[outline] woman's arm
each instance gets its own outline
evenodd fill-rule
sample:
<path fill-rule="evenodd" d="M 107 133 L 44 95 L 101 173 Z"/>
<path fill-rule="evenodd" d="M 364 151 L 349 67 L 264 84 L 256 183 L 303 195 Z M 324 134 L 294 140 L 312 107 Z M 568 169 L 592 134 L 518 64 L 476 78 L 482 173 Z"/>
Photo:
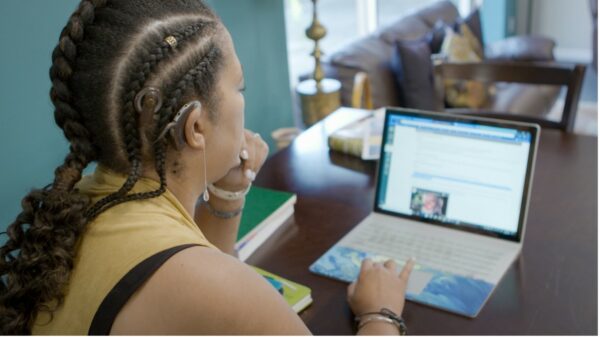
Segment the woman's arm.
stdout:
<path fill-rule="evenodd" d="M 204 203 L 199 202 L 196 207 L 195 218 L 195 222 L 209 241 L 216 246 L 223 252 L 235 256 L 234 246 L 239 228 L 241 214 L 227 219 L 219 218 L 212 213 Z M 221 212 L 235 212 L 243 207 L 244 199 L 233 201 L 228 201 L 212 196 L 209 201 L 210 207 Z"/>
<path fill-rule="evenodd" d="M 111 334 L 180 335 L 304 335 L 311 334 L 300 318 L 290 307 L 280 294 L 261 276 L 252 269 L 234 258 L 210 248 L 200 247 L 192 247 L 178 253 L 165 262 L 152 276 L 131 298 L 118 315 L 112 327 Z"/>
<path fill-rule="evenodd" d="M 208 204 L 200 203 L 197 204 L 194 217 L 196 223 L 210 242 L 217 246 L 221 251 L 235 256 L 234 246 L 237 236 L 241 214 L 225 219 L 215 215 L 215 211 L 220 214 L 239 211 L 244 206 L 245 196 L 237 200 L 226 200 L 216 195 L 212 194 L 209 199 Z M 240 156 L 240 164 L 229 171 L 226 176 L 214 183 L 215 187 L 222 190 L 232 192 L 246 191 L 265 161 L 269 150 L 268 146 L 257 133 L 245 129 L 244 136 L 243 147 Z"/>
<path fill-rule="evenodd" d="M 151 335 L 184 335 L 188 334 L 231 335 L 303 335 L 311 333 L 299 317 L 276 290 L 260 275 L 237 259 L 211 248 L 193 247 L 177 253 L 163 264 L 128 301 L 118 314 L 111 329 L 111 334 L 128 335 L 138 334 Z M 384 265 L 365 259 L 357 280 L 348 287 L 348 298 L 352 310 L 358 315 L 387 308 L 399 316 L 403 312 L 405 288 L 415 261 L 409 261 L 398 275 L 396 263 L 388 260 Z M 372 322 L 363 326 L 357 333 L 363 335 L 384 334 L 398 334 L 399 330 L 392 323 Z"/>

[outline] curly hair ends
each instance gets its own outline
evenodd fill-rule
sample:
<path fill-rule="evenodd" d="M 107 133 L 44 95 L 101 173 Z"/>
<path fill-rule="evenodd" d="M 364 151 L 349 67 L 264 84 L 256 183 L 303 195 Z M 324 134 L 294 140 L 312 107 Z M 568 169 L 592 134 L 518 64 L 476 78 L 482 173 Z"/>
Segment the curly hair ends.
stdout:
<path fill-rule="evenodd" d="M 0 248 L 0 334 L 29 334 L 38 313 L 42 311 L 52 313 L 62 305 L 77 251 L 77 246 L 88 224 L 101 212 L 120 203 L 157 197 L 166 191 L 166 160 L 169 147 L 165 140 L 147 142 L 141 133 L 148 129 L 155 138 L 189 97 L 198 97 L 210 106 L 218 72 L 222 64 L 222 53 L 214 38 L 221 21 L 201 0 L 126 0 L 83 0 L 70 18 L 52 55 L 50 96 L 55 108 L 55 120 L 70 144 L 70 150 L 62 165 L 56 169 L 53 183 L 42 189 L 34 189 L 22 201 L 22 211 L 7 229 L 8 242 Z M 94 204 L 86 195 L 79 193 L 75 186 L 82 176 L 82 171 L 94 160 L 118 172 L 129 174 L 121 189 Z M 161 78 L 165 105 L 153 116 L 143 119 L 154 125 L 144 125 L 134 106 L 134 98 L 152 76 Z M 155 191 L 128 195 L 140 177 L 144 158 L 152 158 L 161 186 Z M 177 50 L 164 40 L 166 36 L 174 36 L 178 42 Z"/>

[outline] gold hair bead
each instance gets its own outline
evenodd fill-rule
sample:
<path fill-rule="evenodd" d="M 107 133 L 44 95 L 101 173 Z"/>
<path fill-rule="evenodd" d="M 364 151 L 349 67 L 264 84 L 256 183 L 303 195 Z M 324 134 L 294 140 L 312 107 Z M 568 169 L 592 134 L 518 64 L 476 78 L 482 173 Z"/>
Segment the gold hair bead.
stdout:
<path fill-rule="evenodd" d="M 164 40 L 167 44 L 169 44 L 171 48 L 176 48 L 178 43 L 177 39 L 174 36 L 170 35 L 171 36 L 167 36 Z"/>

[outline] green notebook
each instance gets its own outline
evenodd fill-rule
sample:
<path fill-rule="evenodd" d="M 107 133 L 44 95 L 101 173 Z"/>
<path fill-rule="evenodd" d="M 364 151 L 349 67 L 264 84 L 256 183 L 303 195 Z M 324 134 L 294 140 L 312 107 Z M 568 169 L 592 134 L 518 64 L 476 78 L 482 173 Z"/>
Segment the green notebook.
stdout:
<path fill-rule="evenodd" d="M 244 261 L 263 243 L 293 214 L 296 200 L 296 195 L 292 193 L 279 191 L 253 186 L 246 197 L 246 201 L 240 224 L 237 240 L 235 247 L 238 253 L 239 260 Z"/>
<path fill-rule="evenodd" d="M 309 306 L 312 302 L 311 289 L 307 287 L 263 270 L 256 267 L 252 267 L 281 293 L 286 301 L 297 314 Z"/>

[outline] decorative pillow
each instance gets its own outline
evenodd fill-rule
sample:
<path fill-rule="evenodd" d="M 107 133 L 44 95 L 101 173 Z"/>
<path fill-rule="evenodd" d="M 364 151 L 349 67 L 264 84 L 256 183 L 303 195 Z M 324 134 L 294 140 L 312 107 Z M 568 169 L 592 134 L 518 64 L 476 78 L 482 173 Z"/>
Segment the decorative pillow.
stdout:
<path fill-rule="evenodd" d="M 473 34 L 477 39 L 479 42 L 480 46 L 484 47 L 482 28 L 479 8 L 477 8 L 466 17 L 463 21 L 468 27 Z"/>
<path fill-rule="evenodd" d="M 429 40 L 430 49 L 432 54 L 440 53 L 443 42 L 445 37 L 445 33 L 447 25 L 444 21 L 438 20 L 435 24 L 431 31 L 428 33 L 427 37 Z"/>
<path fill-rule="evenodd" d="M 443 20 L 438 20 L 432 29 L 427 35 L 430 43 L 432 54 L 440 53 L 442 45 L 446 35 L 446 29 L 449 28 L 467 38 L 472 48 L 480 58 L 484 59 L 484 52 L 480 37 L 469 25 L 469 18 L 464 20 L 460 19 L 451 26 L 447 25 Z M 479 34 L 481 34 L 479 26 Z"/>
<path fill-rule="evenodd" d="M 447 57 L 447 61 L 459 63 L 476 62 L 480 62 L 483 60 L 472 46 L 472 41 L 467 37 L 457 33 L 449 27 L 446 27 L 445 32 L 445 37 L 442 45 L 441 52 Z"/>
<path fill-rule="evenodd" d="M 400 90 L 400 101 L 402 106 L 410 108 L 426 110 L 439 110 L 441 107 L 436 104 L 437 100 L 434 86 L 433 73 L 433 67 L 430 60 L 431 52 L 428 40 L 424 38 L 423 39 L 410 41 L 398 41 L 395 46 L 391 62 L 392 71 L 396 77 L 396 81 Z"/>
<path fill-rule="evenodd" d="M 460 34 L 466 38 L 471 46 L 471 47 L 476 54 L 483 60 L 484 58 L 484 53 L 483 48 L 481 44 L 476 36 L 471 30 L 467 24 L 463 23 L 459 25 L 459 30 Z"/>
<path fill-rule="evenodd" d="M 446 103 L 451 107 L 472 108 L 481 108 L 485 106 L 488 101 L 490 91 L 487 85 L 481 82 L 446 79 L 444 82 Z M 467 37 L 456 33 L 449 27 L 446 28 L 446 35 L 442 47 L 442 52 L 446 57 L 446 62 L 465 63 L 472 63 L 481 62 L 482 59 L 473 47 L 473 41 Z M 467 25 L 461 24 L 461 32 L 465 26 Z"/>

